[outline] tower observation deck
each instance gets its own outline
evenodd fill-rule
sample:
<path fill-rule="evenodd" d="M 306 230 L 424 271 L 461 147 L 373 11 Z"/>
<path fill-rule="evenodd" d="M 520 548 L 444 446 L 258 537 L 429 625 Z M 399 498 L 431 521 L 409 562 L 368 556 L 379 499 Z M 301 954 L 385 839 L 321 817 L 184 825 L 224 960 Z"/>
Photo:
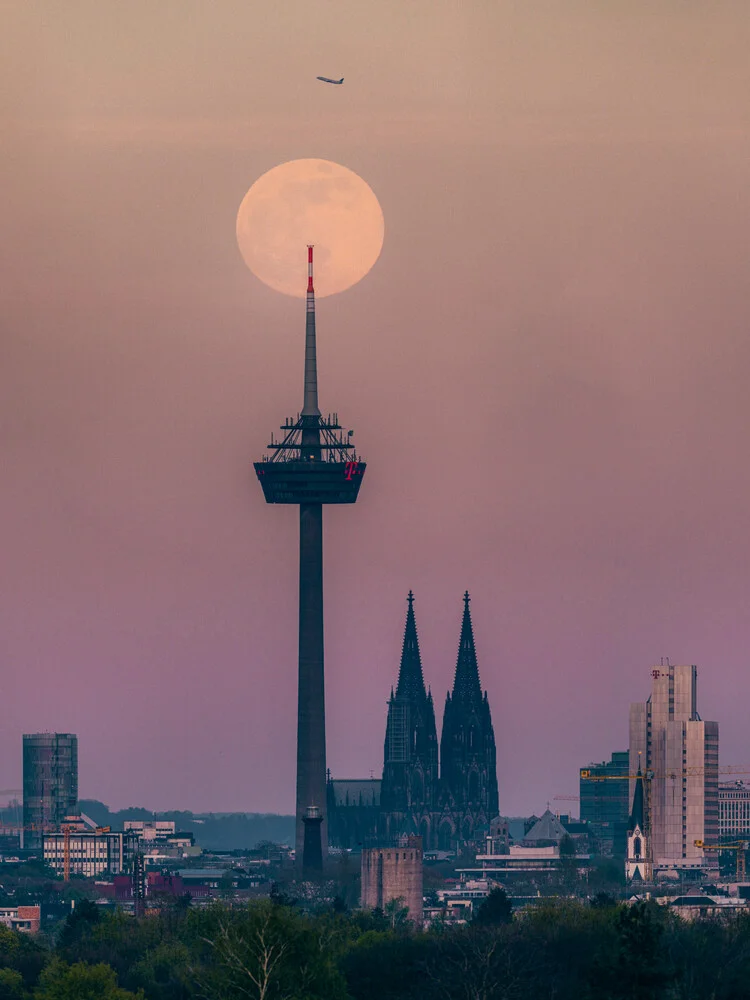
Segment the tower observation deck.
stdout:
<path fill-rule="evenodd" d="M 282 437 L 267 445 L 270 455 L 253 465 L 267 503 L 300 505 L 299 644 L 296 815 L 296 857 L 308 871 L 320 867 L 327 847 L 324 655 L 323 602 L 322 511 L 323 504 L 351 504 L 356 502 L 366 465 L 357 454 L 352 439 L 352 431 L 345 433 L 336 414 L 323 417 L 318 406 L 315 307 L 313 280 L 313 247 L 309 245 L 306 320 L 303 409 L 295 418 L 288 418 L 281 427 Z"/>

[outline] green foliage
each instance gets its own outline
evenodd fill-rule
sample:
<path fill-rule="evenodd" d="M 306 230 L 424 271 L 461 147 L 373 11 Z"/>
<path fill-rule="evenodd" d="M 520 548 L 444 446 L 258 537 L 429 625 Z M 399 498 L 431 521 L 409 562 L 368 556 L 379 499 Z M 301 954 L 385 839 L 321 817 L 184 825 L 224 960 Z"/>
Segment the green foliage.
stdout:
<path fill-rule="evenodd" d="M 344 981 L 329 951 L 325 948 L 316 922 L 288 907 L 263 901 L 239 910 L 232 910 L 219 906 L 191 913 L 188 922 L 194 945 L 195 963 L 191 971 L 200 988 L 200 995 L 215 1000 L 245 997 L 255 1000 L 347 1000 Z"/>
<path fill-rule="evenodd" d="M 189 949 L 180 941 L 165 941 L 145 953 L 144 957 L 132 966 L 125 981 L 132 988 L 141 987 L 149 1000 L 186 1000 L 192 995 L 191 958 Z"/>
<path fill-rule="evenodd" d="M 81 902 L 62 927 L 54 951 L 45 944 L 44 935 L 23 935 L 0 926 L 0 1000 L 288 1000 L 615 1000 L 750 1000 L 750 915 L 686 923 L 655 903 L 623 904 L 601 893 L 588 903 L 546 900 L 512 914 L 506 894 L 496 891 L 478 908 L 474 922 L 464 927 L 441 926 L 421 932 L 399 917 L 404 908 L 397 899 L 385 912 L 348 911 L 341 905 L 306 912 L 301 905 L 289 906 L 279 896 L 243 906 L 214 905 L 206 908 L 172 909 L 141 919 Z"/>
<path fill-rule="evenodd" d="M 591 893 L 606 892 L 618 896 L 625 885 L 624 867 L 621 863 L 609 858 L 599 858 L 589 870 L 588 881 L 588 888 Z"/>
<path fill-rule="evenodd" d="M 91 934 L 93 929 L 100 921 L 102 917 L 101 911 L 96 904 L 88 900 L 81 900 L 67 917 L 59 935 L 58 945 L 63 953 L 70 948 L 74 947 Z"/>
<path fill-rule="evenodd" d="M 34 936 L 18 933 L 0 924 L 0 969 L 14 972 L 20 975 L 24 985 L 28 989 L 35 985 L 41 971 L 48 961 L 49 955 L 43 943 Z M 0 999 L 4 995 L 0 991 Z"/>
<path fill-rule="evenodd" d="M 0 1000 L 23 1000 L 25 993 L 23 978 L 19 972 L 9 968 L 0 968 Z"/>
<path fill-rule="evenodd" d="M 512 919 L 512 902 L 502 888 L 495 886 L 477 909 L 474 919 L 474 923 L 479 926 L 495 926 L 510 923 Z"/>
<path fill-rule="evenodd" d="M 41 975 L 38 988 L 34 993 L 34 1000 L 135 1000 L 139 997 L 143 1000 L 143 993 L 136 994 L 118 987 L 116 974 L 112 968 L 104 964 L 92 966 L 84 963 L 77 963 L 71 966 L 61 961 L 55 961 L 47 967 Z"/>
<path fill-rule="evenodd" d="M 563 858 L 575 856 L 576 852 L 575 843 L 572 837 L 567 833 L 560 839 L 559 849 L 560 857 Z"/>
<path fill-rule="evenodd" d="M 426 990 L 425 965 L 431 949 L 432 938 L 426 936 L 384 931 L 368 930 L 357 939 L 342 957 L 340 965 L 345 975 L 349 992 L 354 1000 L 419 1000 L 430 995 Z"/>
<path fill-rule="evenodd" d="M 385 906 L 383 912 L 385 919 L 391 928 L 404 927 L 408 923 L 409 917 L 409 911 L 405 903 L 404 897 L 398 897 L 388 901 Z"/>

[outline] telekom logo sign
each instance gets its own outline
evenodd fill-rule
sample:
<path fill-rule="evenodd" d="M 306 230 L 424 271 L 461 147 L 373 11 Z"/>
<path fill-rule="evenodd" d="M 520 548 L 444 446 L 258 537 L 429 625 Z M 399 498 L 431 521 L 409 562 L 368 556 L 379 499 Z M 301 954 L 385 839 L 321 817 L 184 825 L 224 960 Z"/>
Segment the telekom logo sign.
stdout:
<path fill-rule="evenodd" d="M 345 463 L 345 479 L 348 481 L 352 481 L 353 475 L 357 472 L 359 463 L 355 461 L 349 461 Z"/>

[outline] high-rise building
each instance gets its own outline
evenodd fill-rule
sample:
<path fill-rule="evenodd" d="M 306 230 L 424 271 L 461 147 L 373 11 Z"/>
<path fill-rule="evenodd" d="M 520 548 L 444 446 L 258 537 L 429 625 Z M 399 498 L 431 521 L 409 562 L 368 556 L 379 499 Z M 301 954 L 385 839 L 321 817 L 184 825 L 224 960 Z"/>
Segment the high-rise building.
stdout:
<path fill-rule="evenodd" d="M 438 830 L 439 845 L 471 841 L 488 830 L 490 823 L 498 814 L 498 788 L 496 772 L 496 746 L 487 692 L 482 692 L 469 605 L 470 598 L 467 591 L 464 596 L 464 609 L 453 689 L 446 698 L 440 745 L 440 769 L 442 814 Z"/>
<path fill-rule="evenodd" d="M 322 510 L 324 504 L 351 504 L 356 501 L 366 466 L 357 455 L 349 433 L 345 436 L 336 414 L 323 418 L 318 403 L 315 303 L 313 280 L 313 247 L 308 246 L 308 257 L 303 408 L 297 418 L 288 418 L 282 428 L 282 439 L 268 444 L 272 454 L 268 460 L 253 464 L 267 503 L 299 505 L 300 523 L 297 766 L 296 808 L 296 858 L 305 868 L 320 868 L 327 851 L 327 822 L 323 602 Z"/>
<path fill-rule="evenodd" d="M 668 664 L 652 668 L 652 692 L 647 702 L 630 705 L 630 774 L 635 776 L 640 766 L 645 777 L 646 823 L 655 876 L 716 869 L 716 855 L 695 846 L 696 839 L 715 845 L 718 837 L 718 779 L 719 733 L 718 723 L 701 720 L 697 710 L 697 668 L 692 665 L 679 666 Z M 631 779 L 631 797 L 635 791 L 635 779 Z"/>
<path fill-rule="evenodd" d="M 629 751 L 612 752 L 610 761 L 588 764 L 581 769 L 580 788 L 580 819 L 589 825 L 596 852 L 600 854 L 621 858 L 625 855 L 630 800 L 628 776 L 629 772 Z"/>
<path fill-rule="evenodd" d="M 432 844 L 434 819 L 438 806 L 439 783 L 438 766 L 438 745 L 432 695 L 425 689 L 414 610 L 414 596 L 410 590 L 401 660 L 397 686 L 389 700 L 384 752 L 384 764 L 380 801 L 383 817 L 383 835 L 389 841 L 401 833 L 420 834 L 426 847 Z"/>
<path fill-rule="evenodd" d="M 43 845 L 43 836 L 45 832 L 59 829 L 65 817 L 76 813 L 78 801 L 78 740 L 75 734 L 43 733 L 23 735 L 23 808 L 24 846 L 29 849 L 40 849 Z"/>

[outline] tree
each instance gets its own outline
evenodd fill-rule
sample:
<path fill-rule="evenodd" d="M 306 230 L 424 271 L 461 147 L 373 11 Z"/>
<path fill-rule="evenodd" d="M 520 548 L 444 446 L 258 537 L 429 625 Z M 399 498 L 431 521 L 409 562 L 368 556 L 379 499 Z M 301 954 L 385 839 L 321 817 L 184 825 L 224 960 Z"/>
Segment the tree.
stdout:
<path fill-rule="evenodd" d="M 136 988 L 141 987 L 149 1000 L 184 1000 L 193 994 L 190 987 L 191 977 L 189 972 L 191 960 L 188 948 L 181 942 L 166 941 L 146 953 L 144 957 L 131 968 L 125 981 L 128 986 Z"/>
<path fill-rule="evenodd" d="M 98 925 L 102 916 L 100 908 L 93 902 L 84 899 L 77 903 L 66 919 L 60 934 L 58 944 L 62 950 L 75 946 L 83 938 L 90 934 L 94 926 Z"/>
<path fill-rule="evenodd" d="M 219 884 L 219 892 L 222 899 L 232 899 L 236 896 L 234 874 L 230 871 L 225 871 L 222 875 Z"/>
<path fill-rule="evenodd" d="M 81 962 L 69 966 L 61 961 L 55 961 L 47 967 L 41 975 L 39 985 L 34 994 L 34 1000 L 144 1000 L 144 995 L 140 991 L 136 994 L 118 987 L 116 974 L 112 968 L 106 964 L 90 965 Z"/>
<path fill-rule="evenodd" d="M 409 919 L 409 910 L 405 903 L 404 897 L 396 897 L 387 902 L 383 910 L 385 916 L 391 928 L 404 927 L 407 923 Z"/>
<path fill-rule="evenodd" d="M 510 923 L 512 919 L 512 902 L 501 887 L 495 887 L 483 901 L 475 913 L 473 922 L 480 926 L 495 926 Z"/>
<path fill-rule="evenodd" d="M 345 1000 L 346 992 L 344 981 L 329 951 L 324 946 L 315 922 L 290 908 L 263 900 L 240 910 L 232 910 L 220 905 L 188 915 L 187 928 L 192 932 L 195 963 L 191 968 L 193 978 L 200 985 L 201 995 L 211 1000 L 230 1000 L 235 997 L 247 1000 Z"/>
<path fill-rule="evenodd" d="M 23 978 L 19 972 L 8 968 L 0 968 L 0 1000 L 23 1000 L 25 993 Z"/>
<path fill-rule="evenodd" d="M 620 1000 L 660 1000 L 668 995 L 668 988 L 674 986 L 676 969 L 664 946 L 665 926 L 671 915 L 654 903 L 637 903 L 633 905 L 621 905 L 614 912 L 615 946 L 613 952 L 600 951 L 600 959 L 595 974 L 595 979 L 602 988 L 602 994 Z"/>
<path fill-rule="evenodd" d="M 36 936 L 14 931 L 0 924 L 0 968 L 20 975 L 27 990 L 35 985 L 41 971 L 49 960 L 49 952 L 39 941 Z M 13 996 L 13 984 L 15 980 L 13 976 L 6 976 L 5 990 L 9 997 Z M 0 990 L 0 998 L 6 996 Z"/>

